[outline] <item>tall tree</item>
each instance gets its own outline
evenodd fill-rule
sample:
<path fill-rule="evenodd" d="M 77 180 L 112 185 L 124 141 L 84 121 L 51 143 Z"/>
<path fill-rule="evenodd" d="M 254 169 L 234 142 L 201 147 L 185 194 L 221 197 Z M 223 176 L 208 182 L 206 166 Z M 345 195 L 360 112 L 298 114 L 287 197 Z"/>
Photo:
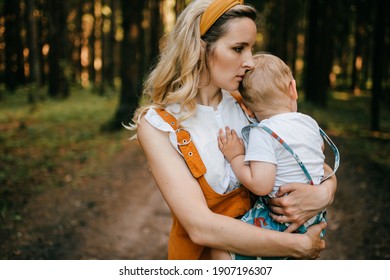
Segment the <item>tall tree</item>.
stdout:
<path fill-rule="evenodd" d="M 30 82 L 38 86 L 41 86 L 40 56 L 37 23 L 37 15 L 36 4 L 34 0 L 27 0 L 26 3 L 27 25 L 27 34 L 29 53 L 29 62 L 30 78 Z M 28 99 L 29 103 L 34 103 L 36 99 L 36 87 L 32 87 L 29 91 Z"/>
<path fill-rule="evenodd" d="M 327 95 L 329 87 L 329 76 L 332 65 L 332 38 L 331 34 L 332 26 L 332 9 L 335 0 L 331 1 L 319 0 L 311 0 L 309 4 L 309 19 L 308 38 L 305 52 L 307 56 L 306 61 L 307 66 L 305 68 L 305 98 L 308 102 L 325 107 L 327 103 Z"/>
<path fill-rule="evenodd" d="M 177 17 L 186 6 L 186 1 L 184 0 L 176 0 L 175 3 L 175 11 Z"/>
<path fill-rule="evenodd" d="M 151 66 L 155 63 L 160 51 L 160 39 L 163 33 L 162 10 L 162 2 L 159 0 L 148 0 L 146 6 L 144 10 L 144 18 L 142 27 L 143 27 L 144 38 L 145 48 L 143 48 L 142 61 L 143 70 L 141 71 L 145 74 L 149 72 Z"/>
<path fill-rule="evenodd" d="M 112 11 L 111 0 L 103 0 L 102 3 L 103 6 L 102 11 L 102 34 L 101 38 L 102 44 L 102 67 L 101 71 L 102 79 L 100 86 L 100 94 L 103 95 L 105 90 L 106 86 L 112 83 L 112 78 L 110 81 L 110 72 L 112 72 L 113 63 L 112 56 L 110 52 L 111 47 L 112 43 L 110 40 L 110 35 L 112 31 L 113 26 L 112 17 L 113 13 Z"/>
<path fill-rule="evenodd" d="M 39 42 L 38 38 L 37 21 L 37 12 L 35 2 L 34 0 L 26 0 L 26 10 L 28 18 L 27 31 L 28 40 L 29 56 L 30 80 L 30 81 L 40 85 L 41 81 L 40 62 L 39 58 L 40 54 L 38 42 Z"/>
<path fill-rule="evenodd" d="M 66 54 L 67 36 L 66 30 L 67 26 L 66 21 L 66 2 L 61 0 L 52 0 L 48 2 L 49 18 L 49 27 L 50 31 L 49 40 L 50 45 L 49 56 L 49 96 L 54 97 L 59 97 L 63 98 L 69 95 L 68 81 L 65 75 L 65 69 L 67 66 Z"/>
<path fill-rule="evenodd" d="M 111 22 L 112 26 L 110 33 L 110 40 L 109 51 L 110 59 L 112 62 L 108 71 L 108 80 L 110 81 L 110 85 L 115 86 L 115 79 L 120 77 L 120 68 L 121 60 L 120 55 L 121 43 L 117 35 L 120 29 L 122 24 L 121 9 L 121 5 L 120 0 L 112 0 L 111 6 L 112 8 Z"/>
<path fill-rule="evenodd" d="M 5 34 L 6 50 L 5 48 L 6 56 L 6 62 L 5 77 L 6 85 L 7 89 L 11 91 L 15 90 L 18 84 L 18 71 L 20 67 L 18 61 L 20 42 L 20 29 L 19 14 L 20 10 L 19 8 L 20 4 L 19 0 L 14 0 L 12 1 L 5 1 L 4 7 L 5 23 Z"/>
<path fill-rule="evenodd" d="M 122 127 L 122 123 L 128 124 L 138 105 L 138 101 L 142 90 L 142 59 L 141 55 L 144 47 L 143 43 L 142 26 L 144 2 L 142 1 L 135 1 L 121 0 L 123 22 L 122 23 L 124 35 L 121 45 L 121 86 L 120 101 L 115 115 L 110 127 L 112 129 L 117 129 Z"/>
<path fill-rule="evenodd" d="M 387 0 L 377 0 L 374 2 L 375 6 L 375 15 L 374 38 L 374 46 L 373 69 L 373 87 L 372 91 L 371 112 L 371 130 L 376 131 L 380 131 L 380 101 L 382 93 L 382 83 L 384 66 L 383 61 L 384 61 L 385 33 L 385 11 L 389 11 L 388 10 L 389 5 Z"/>
<path fill-rule="evenodd" d="M 288 17 L 292 12 L 287 10 L 288 8 L 289 1 L 277 0 L 273 0 L 270 2 L 271 6 L 271 13 L 267 25 L 272 38 L 269 42 L 267 47 L 268 51 L 279 57 L 284 61 L 287 62 L 287 52 L 289 28 L 292 25 Z"/>
<path fill-rule="evenodd" d="M 351 83 L 350 88 L 356 93 L 360 91 L 361 85 L 365 83 L 366 81 L 362 79 L 363 64 L 368 64 L 367 57 L 367 52 L 370 46 L 367 44 L 368 40 L 370 25 L 371 5 L 370 1 L 363 0 L 359 0 L 354 2 L 356 13 L 355 19 L 354 34 L 354 43 L 353 57 L 351 79 Z"/>
<path fill-rule="evenodd" d="M 49 23 L 48 16 L 49 12 L 47 0 L 38 0 L 36 4 L 39 11 L 38 30 L 38 38 L 39 38 L 38 42 L 40 53 L 39 60 L 40 58 L 40 66 L 41 86 L 46 85 L 48 78 L 48 56 L 49 34 Z"/>
<path fill-rule="evenodd" d="M 69 82 L 74 83 L 79 83 L 81 79 L 81 72 L 82 68 L 81 63 L 81 52 L 82 30 L 82 24 L 83 4 L 83 0 L 73 0 L 69 11 L 68 22 L 68 30 L 69 46 L 67 55 L 69 58 L 69 63 L 71 70 L 71 75 L 69 78 Z"/>
<path fill-rule="evenodd" d="M 90 35 L 88 39 L 88 62 L 89 62 L 88 66 L 89 80 L 92 84 L 94 87 L 95 83 L 96 73 L 94 65 L 95 57 L 95 44 L 96 40 L 95 31 L 95 24 L 96 20 L 95 15 L 95 1 L 91 1 L 91 3 L 89 3 L 91 19 L 93 20 L 92 27 Z"/>
<path fill-rule="evenodd" d="M 150 22 L 150 59 L 149 64 L 154 61 L 159 54 L 159 45 L 160 39 L 163 33 L 163 26 L 161 13 L 162 7 L 161 8 L 162 2 L 159 0 L 149 0 L 150 2 L 150 9 L 151 13 Z M 185 7 L 179 7 L 182 9 Z M 186 3 L 182 4 L 183 5 Z"/>
<path fill-rule="evenodd" d="M 102 63 L 103 65 L 102 58 L 103 60 L 102 53 L 102 47 L 103 49 L 102 40 L 102 29 L 103 25 L 102 2 L 101 0 L 94 0 L 94 15 L 95 21 L 93 27 L 93 32 L 95 40 L 93 45 L 94 53 L 94 59 L 92 63 L 95 75 L 93 81 L 94 87 L 100 90 L 102 89 Z"/>

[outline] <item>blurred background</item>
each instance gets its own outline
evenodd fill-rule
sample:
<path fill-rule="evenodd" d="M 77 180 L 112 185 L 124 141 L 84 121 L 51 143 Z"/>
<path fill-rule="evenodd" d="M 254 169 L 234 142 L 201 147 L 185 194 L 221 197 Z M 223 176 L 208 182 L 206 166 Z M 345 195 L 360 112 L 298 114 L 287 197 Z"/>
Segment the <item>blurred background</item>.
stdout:
<path fill-rule="evenodd" d="M 135 109 L 142 101 L 142 82 L 158 58 L 161 38 L 171 30 L 177 16 L 190 1 L 180 0 L 0 0 L 0 259 L 164 259 L 171 220 L 169 211 L 148 171 L 144 156 L 137 142 L 128 140 L 134 134 L 122 126 L 130 122 Z M 322 259 L 390 259 L 390 60 L 390 6 L 387 0 L 248 0 L 259 12 L 258 32 L 255 51 L 267 51 L 279 56 L 290 66 L 297 81 L 299 98 L 299 111 L 312 115 L 334 141 L 341 153 L 341 166 L 337 174 L 338 188 L 335 201 L 328 210 L 327 248 L 322 255 Z M 327 155 L 328 164 L 333 166 L 331 150 Z"/>

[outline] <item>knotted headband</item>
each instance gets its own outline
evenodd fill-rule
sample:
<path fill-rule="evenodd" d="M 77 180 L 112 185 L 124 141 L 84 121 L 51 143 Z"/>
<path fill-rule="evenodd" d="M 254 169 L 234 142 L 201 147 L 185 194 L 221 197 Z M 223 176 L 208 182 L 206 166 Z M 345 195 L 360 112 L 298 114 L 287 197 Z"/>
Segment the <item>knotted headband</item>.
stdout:
<path fill-rule="evenodd" d="M 215 22 L 218 18 L 231 8 L 244 2 L 243 0 L 215 0 L 209 5 L 203 14 L 201 18 L 200 24 L 200 28 L 201 36 L 203 36 Z"/>

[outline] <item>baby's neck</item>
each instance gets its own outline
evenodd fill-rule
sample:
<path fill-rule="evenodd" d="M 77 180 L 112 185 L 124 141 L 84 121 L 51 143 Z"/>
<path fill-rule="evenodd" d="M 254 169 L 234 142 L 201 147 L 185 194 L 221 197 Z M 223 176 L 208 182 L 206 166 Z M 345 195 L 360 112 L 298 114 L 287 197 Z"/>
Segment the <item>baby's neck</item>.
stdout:
<path fill-rule="evenodd" d="M 260 111 L 256 111 L 255 114 L 258 121 L 261 121 L 265 119 L 268 119 L 276 115 L 278 115 L 284 113 L 289 113 L 294 111 L 290 109 L 285 107 L 281 107 L 276 109 L 275 108 L 262 110 Z"/>

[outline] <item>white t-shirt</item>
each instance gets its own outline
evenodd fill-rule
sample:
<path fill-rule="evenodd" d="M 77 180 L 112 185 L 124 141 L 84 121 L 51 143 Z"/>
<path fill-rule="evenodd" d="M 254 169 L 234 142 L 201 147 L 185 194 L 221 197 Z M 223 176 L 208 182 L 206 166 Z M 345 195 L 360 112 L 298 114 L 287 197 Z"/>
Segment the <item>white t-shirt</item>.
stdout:
<path fill-rule="evenodd" d="M 261 121 L 260 124 L 267 126 L 284 140 L 299 157 L 305 166 L 313 180 L 314 184 L 319 184 L 324 175 L 324 163 L 325 157 L 323 153 L 322 147 L 324 143 L 317 122 L 309 116 L 296 112 L 290 113 L 283 113 Z M 259 127 L 252 127 L 250 131 L 245 158 L 245 162 L 254 161 L 259 161 L 272 163 L 277 166 L 275 185 L 277 187 L 287 183 L 296 182 L 308 183 L 308 179 L 295 159 L 278 141 L 267 132 Z"/>
<path fill-rule="evenodd" d="M 236 131 L 241 138 L 241 130 L 245 125 L 249 124 L 249 122 L 236 100 L 226 91 L 222 91 L 222 100 L 215 111 L 213 107 L 201 105 L 197 105 L 196 113 L 190 118 L 182 122 L 181 126 L 189 131 L 191 138 L 195 145 L 207 169 L 205 177 L 210 186 L 218 193 L 222 194 L 231 191 L 239 186 L 239 182 L 232 171 L 229 164 L 225 159 L 218 147 L 218 142 L 217 138 L 219 129 L 228 126 Z M 146 119 L 152 126 L 163 131 L 170 132 L 170 140 L 174 148 L 180 153 L 177 144 L 176 135 L 171 126 L 164 121 L 152 108 L 146 113 Z M 169 105 L 166 109 L 177 118 L 179 118 L 180 104 Z"/>

